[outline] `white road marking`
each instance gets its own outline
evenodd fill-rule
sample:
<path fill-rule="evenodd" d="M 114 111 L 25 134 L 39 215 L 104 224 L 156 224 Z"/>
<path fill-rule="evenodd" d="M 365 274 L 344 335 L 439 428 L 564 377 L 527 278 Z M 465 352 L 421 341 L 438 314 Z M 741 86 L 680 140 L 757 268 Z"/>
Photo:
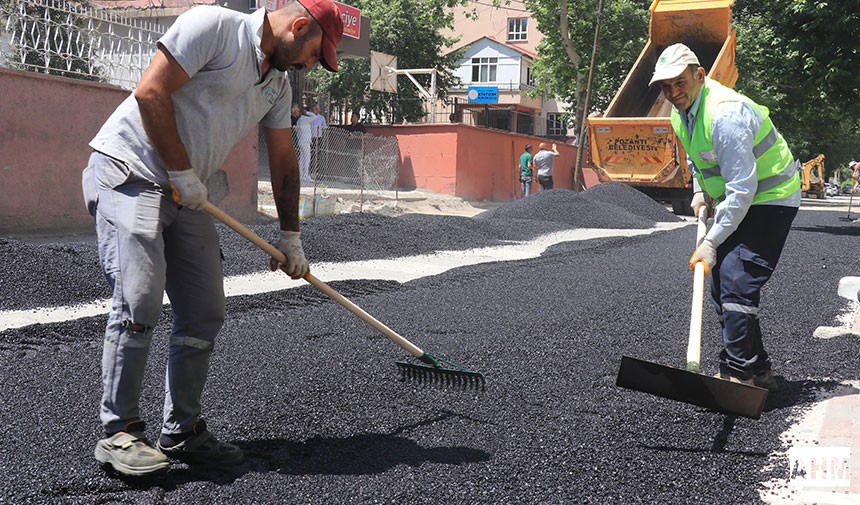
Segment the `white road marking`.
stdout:
<path fill-rule="evenodd" d="M 454 268 L 490 262 L 515 261 L 538 257 L 551 246 L 566 242 L 612 237 L 631 237 L 680 228 L 691 224 L 687 221 L 668 223 L 659 223 L 652 229 L 575 229 L 544 235 L 529 241 L 460 251 L 445 251 L 399 258 L 378 260 L 311 264 L 314 275 L 326 282 L 356 279 L 385 280 L 405 282 L 419 278 L 439 274 Z M 71 306 L 4 311 L 0 311 L 0 331 L 38 324 L 55 323 L 106 314 L 110 308 L 111 300 L 105 299 Z M 257 273 L 225 278 L 225 293 L 227 297 L 257 294 L 298 287 L 307 284 L 302 280 L 294 281 L 280 271 L 272 272 L 267 270 Z M 164 302 L 167 306 L 169 302 L 165 294 Z"/>

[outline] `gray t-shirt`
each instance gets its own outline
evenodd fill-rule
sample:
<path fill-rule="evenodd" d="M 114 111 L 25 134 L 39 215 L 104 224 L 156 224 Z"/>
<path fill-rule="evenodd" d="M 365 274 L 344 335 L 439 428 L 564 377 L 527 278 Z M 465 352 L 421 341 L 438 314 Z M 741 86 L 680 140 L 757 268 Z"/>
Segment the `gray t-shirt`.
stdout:
<path fill-rule="evenodd" d="M 552 166 L 553 158 L 557 156 L 554 151 L 544 150 L 540 150 L 534 157 L 534 162 L 538 169 L 538 177 L 547 177 L 552 176 Z"/>
<path fill-rule="evenodd" d="M 268 128 L 291 128 L 291 88 L 285 73 L 273 68 L 262 78 L 260 66 L 264 58 L 260 45 L 265 9 L 248 14 L 214 6 L 198 6 L 181 15 L 157 43 L 167 50 L 190 77 L 190 81 L 172 95 L 179 135 L 189 155 L 193 168 L 201 180 L 205 181 L 220 168 L 231 149 L 258 124 Z M 132 95 L 127 98 L 110 117 L 90 144 L 92 148 L 127 163 L 136 174 L 161 185 L 167 185 L 167 167 L 155 150 L 143 128 L 136 99 Z"/>

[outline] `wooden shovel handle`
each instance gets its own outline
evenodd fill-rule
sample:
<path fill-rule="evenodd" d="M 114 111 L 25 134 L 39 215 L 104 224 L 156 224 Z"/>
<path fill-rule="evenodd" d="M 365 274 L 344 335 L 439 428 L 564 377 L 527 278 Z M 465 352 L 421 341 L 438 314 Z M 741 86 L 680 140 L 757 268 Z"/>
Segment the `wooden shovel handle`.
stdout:
<path fill-rule="evenodd" d="M 406 351 L 418 358 L 424 355 L 424 351 L 379 321 L 341 294 L 308 272 L 303 278 L 351 312 L 372 326 Z M 206 212 L 238 233 L 281 263 L 286 263 L 286 257 L 281 251 L 220 209 L 207 201 L 201 209 Z"/>
<path fill-rule="evenodd" d="M 695 264 L 690 326 L 687 351 L 687 370 L 698 372 L 700 368 L 701 350 L 701 339 L 704 291 L 705 265 L 700 261 Z M 707 232 L 707 209 L 704 205 L 699 207 L 698 224 L 696 246 L 700 245 Z"/>

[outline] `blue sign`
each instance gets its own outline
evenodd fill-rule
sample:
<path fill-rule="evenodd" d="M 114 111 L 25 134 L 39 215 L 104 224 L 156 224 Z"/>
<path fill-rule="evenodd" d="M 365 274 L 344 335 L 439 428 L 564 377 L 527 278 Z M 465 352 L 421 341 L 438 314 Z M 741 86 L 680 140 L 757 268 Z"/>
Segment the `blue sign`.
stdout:
<path fill-rule="evenodd" d="M 498 87 L 494 86 L 469 86 L 467 95 L 469 103 L 498 103 Z"/>

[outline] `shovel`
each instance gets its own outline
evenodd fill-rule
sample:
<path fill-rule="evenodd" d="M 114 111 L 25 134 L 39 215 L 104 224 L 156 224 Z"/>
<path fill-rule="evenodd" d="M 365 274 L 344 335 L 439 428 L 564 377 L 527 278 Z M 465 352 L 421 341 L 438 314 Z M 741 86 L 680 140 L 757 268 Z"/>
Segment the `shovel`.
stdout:
<path fill-rule="evenodd" d="M 650 362 L 635 358 L 623 356 L 616 382 L 617 386 L 699 406 L 726 414 L 759 419 L 768 394 L 767 389 L 740 383 L 732 382 L 700 373 L 702 314 L 704 291 L 705 266 L 701 261 L 694 265 L 694 281 L 686 369 L 677 368 Z M 707 231 L 707 209 L 703 205 L 699 209 L 698 221 L 697 246 L 704 238 Z"/>

